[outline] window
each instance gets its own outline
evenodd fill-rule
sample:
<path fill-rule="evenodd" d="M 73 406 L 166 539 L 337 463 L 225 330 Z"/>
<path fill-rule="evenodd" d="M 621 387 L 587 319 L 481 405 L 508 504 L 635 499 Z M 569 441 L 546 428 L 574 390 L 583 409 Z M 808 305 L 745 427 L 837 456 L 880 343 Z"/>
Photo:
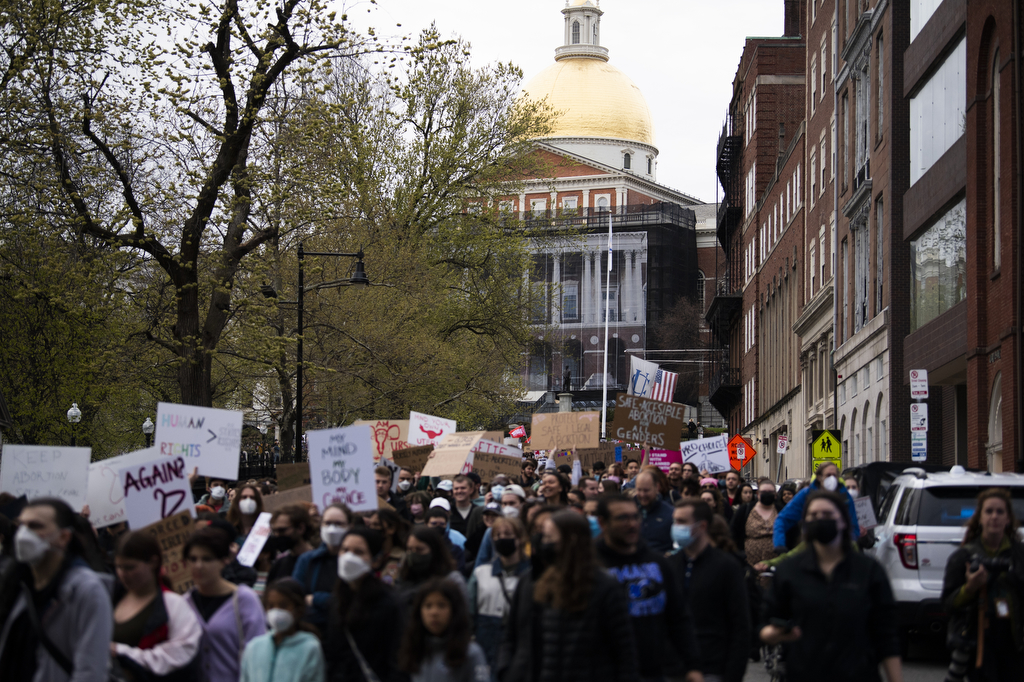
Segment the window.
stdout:
<path fill-rule="evenodd" d="M 810 106 L 812 116 L 815 112 L 818 99 L 817 65 L 816 57 L 812 62 L 811 69 L 811 89 Z"/>
<path fill-rule="evenodd" d="M 841 141 L 842 149 L 842 186 L 844 189 L 848 186 L 849 166 L 848 160 L 849 142 L 849 125 L 848 102 L 848 93 L 844 92 L 841 105 L 842 127 L 842 133 L 843 137 Z"/>
<path fill-rule="evenodd" d="M 578 203 L 578 197 L 567 197 L 562 199 L 562 209 L 564 215 L 574 215 L 577 213 Z"/>
<path fill-rule="evenodd" d="M 856 118 L 855 135 L 855 166 L 856 170 L 855 189 L 869 177 L 868 168 L 869 159 L 868 154 L 869 128 L 871 110 L 870 105 L 870 87 L 868 66 L 866 64 L 855 79 L 855 114 Z"/>
<path fill-rule="evenodd" d="M 994 269 L 998 270 L 1001 266 L 1000 202 L 1001 198 L 1001 128 L 1000 113 L 1001 109 L 1000 100 L 1001 96 L 1000 89 L 999 54 L 997 50 L 993 61 L 992 80 L 992 134 L 993 184 L 993 256 L 992 261 Z"/>
<path fill-rule="evenodd" d="M 831 180 L 835 182 L 836 172 L 835 168 L 836 164 L 837 131 L 836 124 L 834 117 L 830 124 L 831 146 L 830 166 L 831 174 Z"/>
<path fill-rule="evenodd" d="M 705 290 L 706 278 L 703 271 L 698 270 L 697 286 L 698 284 L 697 293 L 698 304 L 701 312 L 705 312 Z"/>
<path fill-rule="evenodd" d="M 826 262 L 825 239 L 825 228 L 823 224 L 819 230 L 819 238 L 818 242 L 819 254 L 820 281 L 823 286 L 826 278 Z"/>
<path fill-rule="evenodd" d="M 823 135 L 820 141 L 820 155 L 819 157 L 821 161 L 819 195 L 824 193 L 827 182 L 827 170 L 826 166 L 827 150 L 827 145 L 825 137 Z"/>
<path fill-rule="evenodd" d="M 544 217 L 546 209 L 546 201 L 542 199 L 535 199 L 530 202 L 531 210 L 533 217 Z"/>
<path fill-rule="evenodd" d="M 499 209 L 500 213 L 505 214 L 512 214 L 515 210 L 515 201 L 504 200 L 499 202 Z"/>
<path fill-rule="evenodd" d="M 745 128 L 745 140 L 744 144 L 748 144 L 752 138 L 756 129 L 757 119 L 756 109 L 757 101 L 756 89 L 751 92 L 744 110 Z"/>
<path fill-rule="evenodd" d="M 917 239 L 911 241 L 910 255 L 911 263 L 911 331 L 914 331 L 966 298 L 966 199 L 962 199 Z"/>
<path fill-rule="evenodd" d="M 874 285 L 875 314 L 879 314 L 883 308 L 884 282 L 884 246 L 885 242 L 884 219 L 884 204 L 883 200 L 880 196 L 876 202 L 875 220 L 876 228 L 876 239 L 877 243 L 876 252 L 876 269 Z"/>
<path fill-rule="evenodd" d="M 966 97 L 966 39 L 964 38 L 938 69 L 910 100 L 910 128 L 911 184 L 915 183 L 949 148 L 964 133 Z"/>
<path fill-rule="evenodd" d="M 572 25 L 572 44 L 580 44 L 580 25 L 578 21 L 574 21 Z"/>
<path fill-rule="evenodd" d="M 884 88 L 884 46 L 883 37 L 880 33 L 877 42 L 876 77 L 877 91 L 876 97 L 877 105 L 876 139 L 881 140 L 883 134 L 884 120 L 884 101 L 885 97 Z"/>
<path fill-rule="evenodd" d="M 838 24 L 835 22 L 832 23 L 832 37 L 831 41 L 833 49 L 832 50 L 832 73 L 835 74 L 838 70 L 838 51 L 839 53 L 838 44 Z"/>
<path fill-rule="evenodd" d="M 988 420 L 988 439 L 987 443 L 988 467 L 989 471 L 1002 471 L 1001 460 L 1003 437 L 1002 398 L 1001 383 L 1001 372 L 997 372 L 992 384 Z M 998 469 L 995 466 L 998 459 Z"/>
<path fill-rule="evenodd" d="M 821 92 L 820 96 L 823 100 L 826 93 L 828 81 L 827 56 L 827 33 L 823 39 L 820 48 L 821 80 Z"/>
<path fill-rule="evenodd" d="M 849 321 L 848 314 L 848 291 L 847 286 L 844 281 L 838 289 L 842 298 L 842 317 L 840 321 L 843 328 L 842 338 L 844 343 L 848 338 Z M 842 276 L 849 279 L 849 258 L 848 239 L 844 238 L 841 245 L 842 259 Z M 841 281 L 836 279 L 837 283 Z"/>
<path fill-rule="evenodd" d="M 809 247 L 809 263 L 810 285 L 810 293 L 813 297 L 816 287 L 816 251 L 813 241 Z"/>
<path fill-rule="evenodd" d="M 852 234 L 854 241 L 854 293 L 855 297 L 854 320 L 854 332 L 859 331 L 871 317 L 868 309 L 869 301 L 870 252 L 871 238 L 867 216 L 863 216 L 856 224 L 851 225 Z"/>
<path fill-rule="evenodd" d="M 653 159 L 649 157 L 647 159 L 647 175 L 651 175 L 653 171 Z"/>
<path fill-rule="evenodd" d="M 624 153 L 623 158 L 623 168 L 628 170 L 631 169 L 631 155 L 628 153 Z"/>
<path fill-rule="evenodd" d="M 601 312 L 601 323 L 605 322 L 606 317 L 605 314 L 607 306 L 609 312 L 608 319 L 609 323 L 618 321 L 618 309 L 617 288 L 613 287 L 610 291 L 607 289 L 602 289 Z"/>
<path fill-rule="evenodd" d="M 816 166 L 817 163 L 815 155 L 812 153 L 810 161 L 811 184 L 810 191 L 810 207 L 814 207 L 817 195 L 817 186 L 818 180 Z"/>
<path fill-rule="evenodd" d="M 569 322 L 576 321 L 579 315 L 578 282 L 574 281 L 562 282 L 562 300 L 561 313 L 563 322 Z"/>
<path fill-rule="evenodd" d="M 749 215 L 754 210 L 756 201 L 756 161 L 751 167 L 746 177 L 745 198 L 745 215 Z"/>
<path fill-rule="evenodd" d="M 610 209 L 610 200 L 609 195 L 601 195 L 596 197 L 596 208 L 598 212 L 608 212 Z"/>
<path fill-rule="evenodd" d="M 794 187 L 794 196 L 796 197 L 797 205 L 798 206 L 802 204 L 802 197 L 800 191 L 800 180 L 801 176 L 799 163 L 795 172 L 792 180 Z"/>

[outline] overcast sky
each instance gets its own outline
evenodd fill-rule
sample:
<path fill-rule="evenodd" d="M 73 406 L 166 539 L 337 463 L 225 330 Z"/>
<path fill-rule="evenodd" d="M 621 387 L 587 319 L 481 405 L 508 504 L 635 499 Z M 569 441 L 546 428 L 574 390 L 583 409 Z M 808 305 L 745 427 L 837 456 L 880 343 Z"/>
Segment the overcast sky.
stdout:
<path fill-rule="evenodd" d="M 731 85 L 746 36 L 780 36 L 783 29 L 783 0 L 601 0 L 602 17 L 601 44 L 609 49 L 611 62 L 632 79 L 643 93 L 652 112 L 659 155 L 658 182 L 710 202 L 715 200 L 714 160 L 717 142 L 731 93 Z M 383 36 L 417 31 L 435 21 L 443 35 L 459 34 L 473 45 L 473 61 L 480 65 L 496 61 L 511 61 L 523 69 L 526 82 L 554 61 L 554 49 L 562 44 L 565 0 L 520 0 L 513 2 L 466 0 L 379 0 L 376 7 L 365 2 L 349 7 L 349 16 L 357 26 L 374 25 Z"/>

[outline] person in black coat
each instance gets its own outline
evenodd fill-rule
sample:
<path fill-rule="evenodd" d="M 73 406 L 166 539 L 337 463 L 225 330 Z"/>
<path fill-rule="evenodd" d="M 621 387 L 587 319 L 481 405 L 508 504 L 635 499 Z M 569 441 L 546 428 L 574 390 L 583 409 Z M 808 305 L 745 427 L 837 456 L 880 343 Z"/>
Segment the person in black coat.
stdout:
<path fill-rule="evenodd" d="M 639 676 L 637 656 L 627 598 L 620 584 L 596 564 L 589 525 L 584 516 L 572 511 L 554 513 L 543 522 L 542 542 L 535 550 L 535 575 L 523 575 L 516 589 L 496 667 L 496 677 L 501 682 L 635 682 Z"/>
<path fill-rule="evenodd" d="M 877 561 L 854 550 L 847 504 L 839 495 L 826 491 L 814 491 L 808 498 L 803 518 L 804 536 L 809 545 L 808 550 L 786 559 L 778 565 L 773 583 L 764 600 L 764 621 L 768 623 L 761 630 L 761 640 L 770 645 L 786 644 L 786 677 L 793 682 L 859 682 L 880 680 L 879 667 L 883 669 L 888 682 L 898 682 L 902 679 L 896 606 L 885 570 Z"/>

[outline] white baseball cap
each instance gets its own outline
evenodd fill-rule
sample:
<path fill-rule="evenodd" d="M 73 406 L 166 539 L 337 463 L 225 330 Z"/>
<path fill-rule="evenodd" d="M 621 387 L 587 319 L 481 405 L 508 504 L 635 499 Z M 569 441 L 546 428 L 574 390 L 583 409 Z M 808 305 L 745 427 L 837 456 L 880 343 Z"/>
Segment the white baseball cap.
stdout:
<path fill-rule="evenodd" d="M 450 512 L 451 509 L 450 504 L 447 499 L 439 497 L 432 500 L 429 506 L 430 508 L 439 507 L 445 510 Z"/>

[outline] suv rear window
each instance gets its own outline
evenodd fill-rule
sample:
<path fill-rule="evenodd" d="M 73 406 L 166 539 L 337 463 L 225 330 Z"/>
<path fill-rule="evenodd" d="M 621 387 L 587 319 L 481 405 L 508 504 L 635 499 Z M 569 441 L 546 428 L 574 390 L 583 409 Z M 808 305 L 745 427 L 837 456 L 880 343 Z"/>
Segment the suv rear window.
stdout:
<path fill-rule="evenodd" d="M 928 526 L 940 526 L 957 527 L 964 526 L 972 516 L 977 505 L 977 497 L 984 488 L 971 486 L 931 487 L 923 488 L 919 506 L 918 524 Z M 1019 519 L 1024 518 L 1024 487 L 1010 488 L 1015 516 Z"/>

